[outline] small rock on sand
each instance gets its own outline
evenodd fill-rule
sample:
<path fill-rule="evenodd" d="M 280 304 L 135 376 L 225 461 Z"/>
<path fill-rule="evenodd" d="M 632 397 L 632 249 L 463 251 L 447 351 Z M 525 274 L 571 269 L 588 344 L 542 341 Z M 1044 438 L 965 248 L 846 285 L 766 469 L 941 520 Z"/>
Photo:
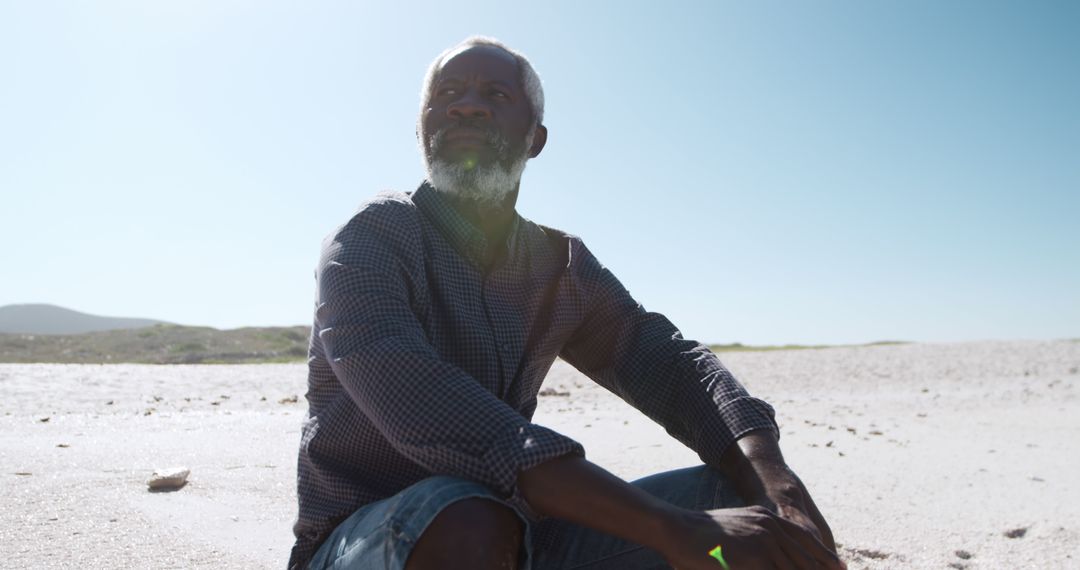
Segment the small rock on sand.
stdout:
<path fill-rule="evenodd" d="M 1021 538 L 1025 536 L 1029 528 L 1023 527 L 1006 530 L 1003 534 L 1008 538 Z"/>
<path fill-rule="evenodd" d="M 278 404 L 294 404 L 298 402 L 298 395 L 292 395 L 280 399 Z"/>
<path fill-rule="evenodd" d="M 190 469 L 183 467 L 173 467 L 175 468 L 159 469 L 155 470 L 152 476 L 147 480 L 147 484 L 150 490 L 171 490 L 178 489 L 184 486 L 190 473 Z"/>

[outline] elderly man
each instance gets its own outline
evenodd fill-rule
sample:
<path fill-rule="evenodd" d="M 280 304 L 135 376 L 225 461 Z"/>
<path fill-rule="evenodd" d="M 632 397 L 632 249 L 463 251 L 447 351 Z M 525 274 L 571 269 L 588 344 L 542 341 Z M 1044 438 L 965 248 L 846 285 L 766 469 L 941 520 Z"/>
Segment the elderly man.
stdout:
<path fill-rule="evenodd" d="M 325 240 L 317 271 L 317 295 L 309 361 L 309 412 L 303 427 L 298 464 L 299 511 L 291 567 L 384 569 L 607 568 L 842 568 L 828 527 L 802 484 L 781 458 L 772 408 L 751 396 L 704 346 L 684 338 L 664 316 L 646 311 L 577 238 L 518 216 L 515 206 L 526 161 L 539 155 L 547 142 L 540 80 L 527 59 L 493 39 L 472 38 L 438 56 L 427 72 L 417 128 L 428 179 L 412 194 L 384 194 L 369 202 Z M 586 460 L 581 444 L 531 421 L 540 384 L 558 356 L 663 425 L 671 435 L 697 452 L 705 464 L 627 483 Z"/>

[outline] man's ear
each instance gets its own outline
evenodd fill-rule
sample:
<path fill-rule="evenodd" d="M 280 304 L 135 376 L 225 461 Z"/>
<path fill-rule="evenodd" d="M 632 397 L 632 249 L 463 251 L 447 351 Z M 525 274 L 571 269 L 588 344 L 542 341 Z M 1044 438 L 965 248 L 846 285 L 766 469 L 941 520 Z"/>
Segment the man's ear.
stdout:
<path fill-rule="evenodd" d="M 548 132 L 544 125 L 538 125 L 535 132 L 532 144 L 529 150 L 528 157 L 530 158 L 534 158 L 538 156 L 546 145 Z"/>

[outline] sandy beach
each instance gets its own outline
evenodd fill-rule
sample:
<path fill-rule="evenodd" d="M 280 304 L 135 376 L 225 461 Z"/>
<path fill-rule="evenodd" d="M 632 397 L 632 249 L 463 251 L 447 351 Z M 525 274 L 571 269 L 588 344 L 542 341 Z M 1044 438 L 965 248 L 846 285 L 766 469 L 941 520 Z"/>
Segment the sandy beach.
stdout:
<path fill-rule="evenodd" d="M 829 520 L 850 568 L 1080 568 L 1080 486 L 1075 484 L 1080 463 L 1080 341 L 1024 342 L 895 345 L 721 354 L 721 358 L 751 392 L 776 406 L 785 454 Z M 291 526 L 295 513 L 295 454 L 304 413 L 305 365 L 6 365 L 0 365 L 0 554 L 4 567 L 283 568 L 292 543 Z M 699 463 L 697 457 L 644 416 L 560 361 L 550 372 L 534 421 L 582 441 L 590 459 L 626 480 Z M 190 467 L 190 482 L 177 492 L 150 493 L 144 483 L 156 467 Z"/>

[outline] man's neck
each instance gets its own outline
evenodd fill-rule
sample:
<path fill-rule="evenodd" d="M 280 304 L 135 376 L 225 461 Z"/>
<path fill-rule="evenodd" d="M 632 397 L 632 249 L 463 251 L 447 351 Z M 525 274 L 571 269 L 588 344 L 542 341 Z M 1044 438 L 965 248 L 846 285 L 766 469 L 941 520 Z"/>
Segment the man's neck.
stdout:
<path fill-rule="evenodd" d="M 447 196 L 449 204 L 463 217 L 482 232 L 490 246 L 505 243 L 514 218 L 516 201 L 518 194 L 518 189 L 516 188 L 505 196 L 502 202 L 497 205 L 489 205 L 451 195 Z"/>

